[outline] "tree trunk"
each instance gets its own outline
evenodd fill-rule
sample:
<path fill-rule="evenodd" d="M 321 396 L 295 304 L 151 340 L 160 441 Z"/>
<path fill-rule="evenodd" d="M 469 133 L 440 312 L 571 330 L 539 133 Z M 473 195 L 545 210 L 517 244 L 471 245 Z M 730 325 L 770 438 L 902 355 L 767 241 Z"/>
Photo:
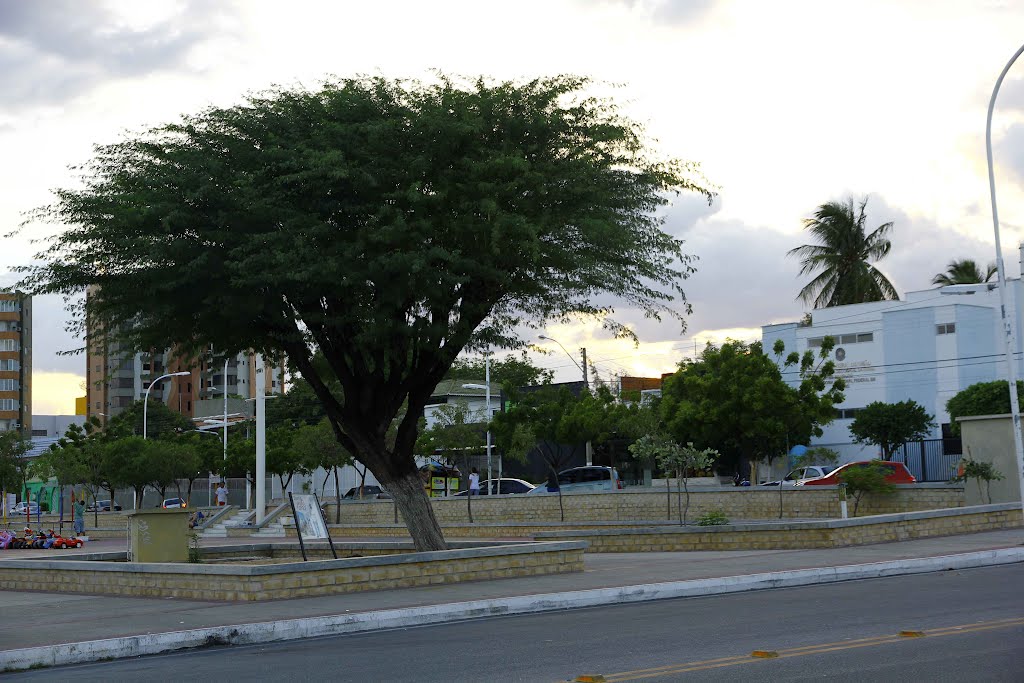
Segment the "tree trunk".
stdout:
<path fill-rule="evenodd" d="M 779 519 L 781 520 L 783 517 L 783 491 L 785 478 L 784 474 L 779 481 Z"/>
<path fill-rule="evenodd" d="M 423 486 L 422 481 L 417 471 L 413 470 L 387 483 L 396 505 L 396 510 L 401 510 L 403 519 L 409 531 L 417 551 L 447 550 L 447 546 Z"/>
<path fill-rule="evenodd" d="M 670 477 L 668 471 L 665 472 L 666 478 L 666 492 L 667 514 L 667 520 L 672 520 L 671 505 L 671 496 Z"/>
<path fill-rule="evenodd" d="M 688 520 L 688 512 L 690 501 L 688 487 L 688 480 L 686 476 L 684 471 L 683 481 L 683 485 L 685 492 L 685 506 L 683 514 L 683 525 L 687 524 Z"/>
<path fill-rule="evenodd" d="M 341 524 L 341 496 L 339 488 L 339 480 L 338 467 L 334 466 L 333 471 L 336 505 L 336 524 Z"/>
<path fill-rule="evenodd" d="M 679 523 L 681 526 L 684 525 L 684 517 L 681 485 L 682 478 L 677 470 L 677 503 Z"/>

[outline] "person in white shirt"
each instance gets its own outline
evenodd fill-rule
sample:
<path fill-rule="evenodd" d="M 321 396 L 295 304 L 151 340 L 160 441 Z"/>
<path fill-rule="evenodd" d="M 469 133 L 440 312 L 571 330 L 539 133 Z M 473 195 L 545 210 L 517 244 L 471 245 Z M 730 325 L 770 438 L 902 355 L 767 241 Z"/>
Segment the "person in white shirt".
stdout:
<path fill-rule="evenodd" d="M 221 482 L 215 492 L 218 506 L 227 506 L 227 498 L 228 492 L 223 483 Z"/>
<path fill-rule="evenodd" d="M 476 496 L 480 494 L 480 489 L 479 474 L 477 468 L 473 467 L 469 478 L 469 495 Z"/>

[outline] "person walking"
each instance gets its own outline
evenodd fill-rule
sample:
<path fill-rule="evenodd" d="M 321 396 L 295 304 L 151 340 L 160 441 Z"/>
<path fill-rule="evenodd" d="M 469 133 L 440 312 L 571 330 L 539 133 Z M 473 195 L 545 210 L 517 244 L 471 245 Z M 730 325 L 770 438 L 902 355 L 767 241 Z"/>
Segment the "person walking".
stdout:
<path fill-rule="evenodd" d="M 226 506 L 227 504 L 228 491 L 225 486 L 224 482 L 220 482 L 215 492 L 218 506 Z"/>
<path fill-rule="evenodd" d="M 76 535 L 84 535 L 85 525 L 85 501 L 80 499 L 75 501 L 73 505 L 73 527 Z"/>
<path fill-rule="evenodd" d="M 477 468 L 473 467 L 469 476 L 469 495 L 474 496 L 478 496 L 480 493 L 480 489 L 479 474 Z"/>

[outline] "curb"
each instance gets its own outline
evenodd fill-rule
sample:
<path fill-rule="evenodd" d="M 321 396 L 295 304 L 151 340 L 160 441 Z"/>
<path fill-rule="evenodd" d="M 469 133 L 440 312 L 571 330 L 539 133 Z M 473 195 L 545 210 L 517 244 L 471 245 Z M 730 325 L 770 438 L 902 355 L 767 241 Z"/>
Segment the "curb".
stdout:
<path fill-rule="evenodd" d="M 0 651 L 0 672 L 4 672 L 157 654 L 192 648 L 227 645 L 245 645 L 427 625 L 485 617 L 533 613 L 676 598 L 715 595 L 775 588 L 791 587 L 1008 564 L 1024 562 L 1024 546 L 960 554 L 853 565 L 776 572 L 511 597 L 367 612 L 221 626 Z"/>

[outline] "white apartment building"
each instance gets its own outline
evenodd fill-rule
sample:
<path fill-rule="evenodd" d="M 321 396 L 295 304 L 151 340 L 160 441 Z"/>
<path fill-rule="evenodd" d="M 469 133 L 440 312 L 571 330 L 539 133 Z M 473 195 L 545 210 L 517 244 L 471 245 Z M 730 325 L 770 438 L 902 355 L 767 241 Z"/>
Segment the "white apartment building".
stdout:
<path fill-rule="evenodd" d="M 932 439 L 950 438 L 947 401 L 959 391 L 975 383 L 1007 378 L 998 284 L 992 283 L 972 285 L 957 285 L 907 293 L 903 301 L 886 301 L 815 309 L 809 313 L 809 320 L 762 326 L 762 338 L 765 351 L 770 354 L 776 339 L 785 342 L 786 352 L 816 350 L 826 334 L 837 341 L 832 356 L 839 375 L 846 380 L 845 400 L 839 407 L 837 419 L 824 428 L 824 435 L 812 443 L 838 449 L 844 462 L 878 456 L 877 448 L 853 443 L 848 428 L 858 409 L 876 401 L 890 403 L 911 399 L 924 406 L 937 424 Z M 1007 281 L 1007 306 L 1016 337 L 1015 355 L 1018 377 L 1024 376 L 1021 357 L 1022 284 L 1020 278 Z M 799 380 L 797 371 L 784 372 L 784 379 L 795 385 Z M 908 467 L 916 460 L 908 454 Z"/>

